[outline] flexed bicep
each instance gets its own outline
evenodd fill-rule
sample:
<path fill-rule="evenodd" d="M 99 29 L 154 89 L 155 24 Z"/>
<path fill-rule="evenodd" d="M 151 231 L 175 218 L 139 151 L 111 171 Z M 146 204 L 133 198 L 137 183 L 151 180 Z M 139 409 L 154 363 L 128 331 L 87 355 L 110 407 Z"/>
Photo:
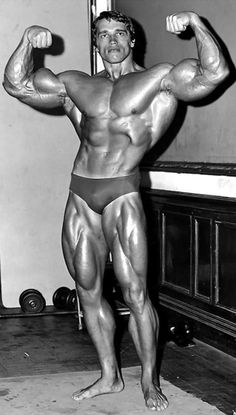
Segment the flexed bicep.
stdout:
<path fill-rule="evenodd" d="M 173 94 L 177 99 L 188 102 L 193 101 L 204 98 L 208 95 L 215 89 L 216 85 L 202 73 L 202 69 L 200 63 L 197 59 L 185 59 L 178 64 L 174 66 L 166 76 L 162 79 L 161 89 Z"/>
<path fill-rule="evenodd" d="M 168 32 L 178 35 L 184 31 L 189 26 L 194 32 L 197 47 L 198 59 L 185 59 L 173 67 L 167 76 L 162 80 L 162 89 L 172 92 L 176 98 L 186 101 L 192 101 L 203 98 L 210 94 L 229 74 L 229 69 L 227 63 L 224 58 L 221 48 L 218 42 L 197 14 L 193 12 L 181 12 L 167 17 L 166 22 L 166 28 Z"/>
<path fill-rule="evenodd" d="M 52 36 L 49 30 L 40 26 L 32 26 L 26 29 L 19 45 L 8 61 L 5 69 L 3 86 L 9 94 L 31 106 L 43 108 L 50 108 L 63 105 L 66 95 L 66 90 L 63 83 L 51 70 L 44 68 L 34 71 L 33 52 L 34 49 L 40 49 L 49 48 L 52 43 Z"/>
<path fill-rule="evenodd" d="M 66 91 L 65 86 L 54 73 L 50 70 L 46 68 L 41 68 L 30 76 L 26 81 L 24 85 L 24 92 L 19 99 L 23 102 L 29 105 L 37 107 L 46 108 L 52 108 L 64 105 L 65 99 L 67 95 Z"/>

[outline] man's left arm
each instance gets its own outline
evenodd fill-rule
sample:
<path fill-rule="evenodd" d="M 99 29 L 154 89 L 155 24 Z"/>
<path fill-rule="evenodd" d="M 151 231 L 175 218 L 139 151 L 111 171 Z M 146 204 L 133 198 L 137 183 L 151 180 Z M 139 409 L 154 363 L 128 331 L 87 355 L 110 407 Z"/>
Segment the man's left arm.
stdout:
<path fill-rule="evenodd" d="M 179 34 L 184 31 L 190 25 L 195 35 L 198 54 L 198 59 L 185 59 L 173 67 L 168 74 L 163 79 L 160 88 L 174 94 L 176 98 L 185 101 L 194 101 L 205 97 L 211 93 L 229 74 L 229 68 L 224 58 L 220 47 L 213 35 L 207 28 L 197 14 L 193 12 L 184 12 L 173 15 L 167 17 L 166 24 L 167 31 L 175 34 Z"/>

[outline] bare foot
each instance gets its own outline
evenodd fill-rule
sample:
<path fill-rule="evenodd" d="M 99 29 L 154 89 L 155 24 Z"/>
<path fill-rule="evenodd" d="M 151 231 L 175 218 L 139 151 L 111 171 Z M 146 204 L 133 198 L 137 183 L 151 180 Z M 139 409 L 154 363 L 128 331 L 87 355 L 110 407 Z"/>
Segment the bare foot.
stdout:
<path fill-rule="evenodd" d="M 168 406 L 168 401 L 167 399 L 159 387 L 155 385 L 151 385 L 150 387 L 146 388 L 146 390 L 144 390 L 144 396 L 146 407 L 151 410 L 161 411 L 167 408 Z"/>
<path fill-rule="evenodd" d="M 120 392 L 124 389 L 124 385 L 122 380 L 120 378 L 116 379 L 113 383 L 107 381 L 102 378 L 99 378 L 95 383 L 91 385 L 86 388 L 80 390 L 73 393 L 72 398 L 77 401 L 80 401 L 84 399 L 92 398 L 99 395 L 112 393 L 116 393 Z"/>

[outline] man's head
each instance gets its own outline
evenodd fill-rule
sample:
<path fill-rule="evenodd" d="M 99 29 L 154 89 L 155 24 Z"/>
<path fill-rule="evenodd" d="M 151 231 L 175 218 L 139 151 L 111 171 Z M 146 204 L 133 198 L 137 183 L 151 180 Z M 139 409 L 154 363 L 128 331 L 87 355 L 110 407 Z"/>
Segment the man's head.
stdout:
<path fill-rule="evenodd" d="M 130 19 L 122 14 L 116 11 L 109 11 L 107 12 L 103 12 L 94 20 L 92 29 L 93 31 L 94 42 L 99 53 L 103 61 L 112 64 L 118 64 L 126 60 L 127 58 L 132 60 L 132 49 L 135 43 L 134 35 L 134 31 L 132 23 Z"/>
<path fill-rule="evenodd" d="M 105 11 L 101 12 L 99 16 L 93 21 L 92 26 L 92 37 L 94 45 L 96 46 L 97 25 L 100 20 L 105 19 L 108 21 L 112 20 L 124 23 L 130 35 L 131 42 L 135 40 L 135 32 L 133 24 L 130 18 L 123 14 L 117 11 L 112 10 L 114 11 Z"/>

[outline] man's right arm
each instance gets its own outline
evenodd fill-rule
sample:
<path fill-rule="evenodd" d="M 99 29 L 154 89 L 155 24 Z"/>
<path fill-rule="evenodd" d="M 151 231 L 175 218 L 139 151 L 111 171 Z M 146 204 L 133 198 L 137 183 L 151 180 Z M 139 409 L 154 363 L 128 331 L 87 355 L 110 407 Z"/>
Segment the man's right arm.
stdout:
<path fill-rule="evenodd" d="M 45 108 L 51 108 L 64 105 L 67 94 L 66 91 L 65 86 L 53 72 L 46 68 L 42 68 L 34 72 L 33 53 L 33 48 L 46 48 L 50 47 L 52 43 L 52 39 L 50 31 L 40 26 L 32 26 L 26 29 L 19 45 L 8 61 L 5 69 L 3 86 L 8 93 L 26 104 L 34 107 Z"/>

